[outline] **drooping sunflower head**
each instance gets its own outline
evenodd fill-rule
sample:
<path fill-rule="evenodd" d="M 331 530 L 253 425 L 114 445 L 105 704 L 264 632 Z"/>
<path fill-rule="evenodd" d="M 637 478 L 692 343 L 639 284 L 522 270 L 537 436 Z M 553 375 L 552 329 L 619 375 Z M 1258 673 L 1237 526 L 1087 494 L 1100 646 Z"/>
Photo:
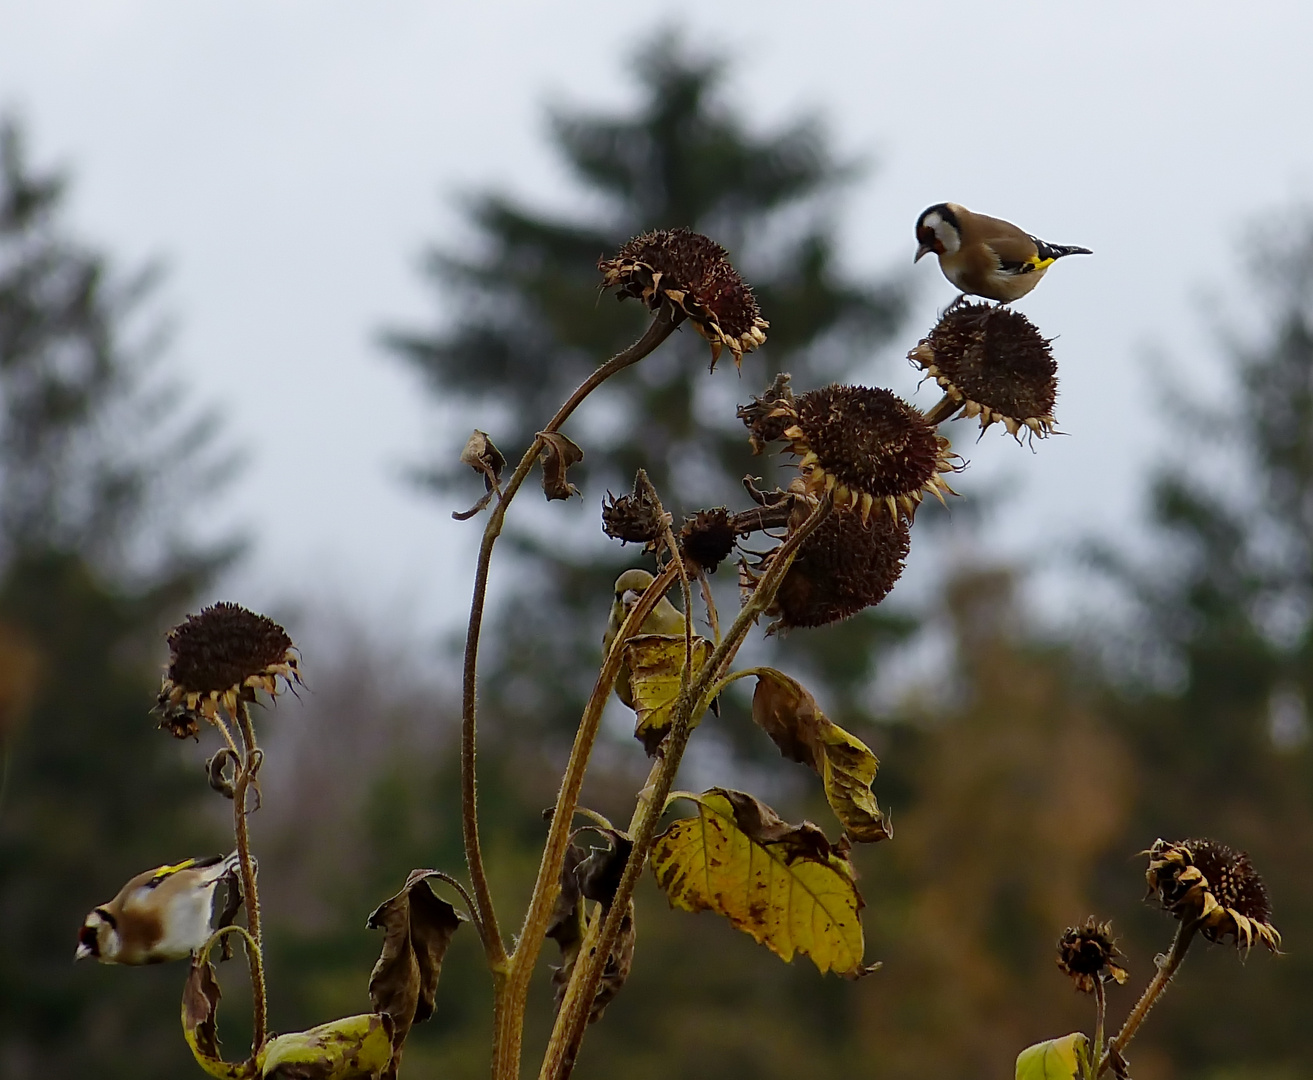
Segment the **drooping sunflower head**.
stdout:
<path fill-rule="evenodd" d="M 754 294 L 726 257 L 725 249 L 704 235 L 682 228 L 649 232 L 628 241 L 614 258 L 599 260 L 598 267 L 603 276 L 603 288 L 618 287 L 618 298 L 635 297 L 654 310 L 667 301 L 694 324 L 697 331 L 711 343 L 713 369 L 722 349 L 727 347 L 740 367 L 743 354 L 764 343 L 769 323 L 762 317 Z"/>
<path fill-rule="evenodd" d="M 285 687 L 300 682 L 298 654 L 285 630 L 272 620 L 233 603 L 220 602 L 190 616 L 166 635 L 171 655 L 156 709 L 163 718 L 161 726 L 179 738 L 197 734 L 196 716 L 215 719 L 221 706 L 232 715 L 240 701 L 251 701 L 258 689 L 275 696 L 280 692 L 279 679 Z"/>
<path fill-rule="evenodd" d="M 953 493 L 943 476 L 959 468 L 949 444 L 919 410 L 887 389 L 833 384 L 798 396 L 771 392 L 739 409 L 739 417 L 748 425 L 754 450 L 774 438 L 789 440 L 789 450 L 800 458 L 798 463 L 808 494 L 819 495 L 832 491 L 838 510 L 859 509 L 863 522 L 870 520 L 873 510 L 910 519 L 927 490 L 942 499 L 944 493 Z"/>
<path fill-rule="evenodd" d="M 713 573 L 722 561 L 733 551 L 738 539 L 733 520 L 725 506 L 700 511 L 684 520 L 678 538 L 681 555 L 707 573 Z"/>
<path fill-rule="evenodd" d="M 1008 307 L 979 303 L 964 303 L 951 306 L 931 332 L 909 354 L 909 359 L 937 382 L 954 401 L 960 402 L 967 417 L 979 416 L 982 430 L 999 421 L 1016 438 L 1023 427 L 1042 438 L 1052 431 L 1056 422 L 1053 415 L 1057 389 L 1057 368 L 1049 342 L 1024 315 Z"/>
<path fill-rule="evenodd" d="M 817 627 L 841 621 L 883 601 L 901 575 L 910 544 L 910 522 L 904 517 L 877 513 L 864 522 L 858 513 L 831 512 L 800 546 L 767 613 L 778 617 L 769 632 L 802 627 Z M 769 554 L 761 565 L 769 566 Z"/>
<path fill-rule="evenodd" d="M 1203 937 L 1215 942 L 1230 939 L 1247 951 L 1256 943 L 1262 943 L 1272 951 L 1279 951 L 1281 936 L 1271 922 L 1272 909 L 1265 885 L 1246 855 L 1214 840 L 1203 839 L 1168 842 L 1159 838 L 1148 851 L 1149 864 L 1145 874 L 1150 893 L 1156 896 L 1163 908 L 1184 922 L 1197 921 Z"/>
<path fill-rule="evenodd" d="M 1082 927 L 1069 927 L 1059 939 L 1057 962 L 1059 968 L 1073 980 L 1077 990 L 1086 993 L 1093 993 L 1097 983 L 1111 981 L 1123 984 L 1129 975 L 1120 962 L 1123 958 L 1112 937 L 1110 923 L 1099 923 L 1091 916 Z"/>

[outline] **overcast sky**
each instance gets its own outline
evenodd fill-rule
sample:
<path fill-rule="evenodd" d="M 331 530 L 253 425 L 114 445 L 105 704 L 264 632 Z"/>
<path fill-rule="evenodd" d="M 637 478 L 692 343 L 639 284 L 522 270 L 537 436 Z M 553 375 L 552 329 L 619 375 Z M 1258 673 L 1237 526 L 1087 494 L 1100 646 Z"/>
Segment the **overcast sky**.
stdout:
<path fill-rule="evenodd" d="M 415 497 L 399 476 L 431 444 L 434 415 L 410 373 L 376 346 L 381 327 L 431 321 L 432 303 L 415 270 L 424 245 L 459 241 L 458 196 L 491 184 L 552 207 L 568 207 L 571 188 L 543 138 L 545 103 L 623 109 L 635 99 L 627 64 L 636 44 L 660 27 L 682 27 L 691 43 L 725 56 L 729 96 L 766 127 L 805 111 L 825 116 L 841 150 L 878 164 L 847 201 L 841 228 L 846 264 L 862 272 L 906 271 L 922 284 L 908 348 L 955 293 L 929 259 L 912 269 L 913 223 L 926 204 L 948 199 L 1013 221 L 1050 241 L 1088 246 L 1097 254 L 1060 264 L 1021 306 L 1055 342 L 1062 378 L 1058 418 L 1068 437 L 1051 439 L 1034 455 L 995 434 L 976 446 L 965 431 L 955 439 L 974 464 L 957 487 L 1005 481 L 1019 490 L 988 534 L 998 549 L 1030 557 L 1093 527 L 1116 531 L 1136 520 L 1141 470 L 1153 450 L 1154 346 L 1167 346 L 1189 382 L 1215 386 L 1200 311 L 1245 313 L 1237 252 L 1254 221 L 1313 198 L 1313 65 L 1308 58 L 1313 19 L 1308 4 L 1071 4 L 679 2 L 661 4 L 292 0 L 0 0 L 0 106 L 25 120 L 36 162 L 73 170 L 72 218 L 83 234 L 130 264 L 162 256 L 171 269 L 164 300 L 179 326 L 174 357 L 202 400 L 217 404 L 249 463 L 225 503 L 223 517 L 250 529 L 258 545 L 224 592 L 257 606 L 292 593 L 343 596 L 379 621 L 434 627 L 467 605 L 470 526 L 451 522 L 447 507 Z M 434 569 L 438 552 L 462 555 L 454 593 Z M 769 374 L 747 359 L 742 390 L 754 393 Z M 894 389 L 913 394 L 912 370 L 892 364 Z"/>

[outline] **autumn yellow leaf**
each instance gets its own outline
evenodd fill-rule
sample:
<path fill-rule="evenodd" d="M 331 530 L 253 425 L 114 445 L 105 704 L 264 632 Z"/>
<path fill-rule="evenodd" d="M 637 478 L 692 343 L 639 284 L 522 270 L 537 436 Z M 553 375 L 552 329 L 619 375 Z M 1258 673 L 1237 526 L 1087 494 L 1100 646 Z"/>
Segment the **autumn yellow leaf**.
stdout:
<path fill-rule="evenodd" d="M 699 795 L 683 793 L 671 797 L 691 799 L 697 806 L 697 816 L 677 820 L 655 839 L 649 859 L 654 875 L 673 906 L 690 911 L 713 910 L 788 962 L 797 951 L 809 955 L 819 970 L 854 976 L 863 973 L 864 936 L 858 913 L 863 905 L 845 847 L 834 848 L 819 828 L 810 823 L 790 825 L 749 794 L 715 787 Z"/>
<path fill-rule="evenodd" d="M 1022 1051 L 1017 1057 L 1015 1080 L 1077 1080 L 1081 1075 L 1082 1067 L 1088 1059 L 1089 1039 L 1084 1033 L 1076 1032 L 1069 1035 L 1035 1044 Z"/>
<path fill-rule="evenodd" d="M 389 1074 L 393 1053 L 391 1020 L 382 1014 L 361 1014 L 324 1024 L 308 1030 L 279 1036 L 266 1044 L 257 1059 L 261 1080 L 273 1080 L 284 1077 L 300 1080 L 377 1080 Z"/>
<path fill-rule="evenodd" d="M 673 710 L 681 689 L 681 673 L 686 659 L 684 635 L 643 634 L 630 638 L 625 644 L 625 657 L 630 673 L 634 709 L 637 717 L 635 735 L 643 744 L 649 756 L 654 754 L 670 728 Z M 690 681 L 710 656 L 712 649 L 711 642 L 695 635 L 692 639 L 693 669 L 689 674 Z M 695 726 L 701 717 L 692 717 Z"/>
<path fill-rule="evenodd" d="M 878 805 L 871 786 L 878 768 L 878 760 L 863 742 L 828 719 L 809 692 L 797 681 L 773 668 L 757 669 L 757 684 L 753 699 L 753 719 L 773 739 L 783 756 L 810 766 L 821 778 L 828 803 L 850 837 L 859 842 L 872 842 L 892 838 L 892 827 Z"/>
<path fill-rule="evenodd" d="M 220 1080 L 246 1080 L 254 1075 L 250 1062 L 232 1063 L 223 1060 L 220 1052 L 216 1021 L 218 1004 L 221 994 L 213 965 L 206 959 L 194 959 L 183 992 L 181 1011 L 185 1039 L 196 1061 L 207 1074 Z"/>

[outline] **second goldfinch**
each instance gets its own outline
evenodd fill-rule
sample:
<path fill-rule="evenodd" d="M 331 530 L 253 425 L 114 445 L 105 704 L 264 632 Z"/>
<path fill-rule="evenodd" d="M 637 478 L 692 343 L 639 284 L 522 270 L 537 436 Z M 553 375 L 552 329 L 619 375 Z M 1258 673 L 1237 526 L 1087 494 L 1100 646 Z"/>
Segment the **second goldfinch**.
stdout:
<path fill-rule="evenodd" d="M 945 277 L 964 293 L 1004 303 L 1015 301 L 1031 291 L 1055 261 L 1068 255 L 1093 253 L 1084 247 L 1048 244 L 1006 221 L 973 212 L 955 203 L 940 203 L 926 209 L 917 220 L 916 237 L 919 245 L 914 262 L 930 253 L 936 254 Z"/>
<path fill-rule="evenodd" d="M 202 947 L 211 935 L 215 892 L 220 881 L 239 866 L 236 852 L 230 855 L 188 860 L 147 871 L 132 878 L 113 899 L 89 912 L 79 933 L 75 959 L 95 958 L 101 962 L 134 965 L 152 964 L 184 959 Z"/>
<path fill-rule="evenodd" d="M 608 653 L 627 615 L 654 579 L 653 575 L 643 569 L 630 569 L 621 574 L 615 582 L 613 603 L 603 639 L 604 653 Z M 644 621 L 638 633 L 643 634 L 680 635 L 685 634 L 685 616 L 664 596 Z M 634 707 L 628 664 L 623 663 L 615 684 L 615 693 L 628 708 Z"/>

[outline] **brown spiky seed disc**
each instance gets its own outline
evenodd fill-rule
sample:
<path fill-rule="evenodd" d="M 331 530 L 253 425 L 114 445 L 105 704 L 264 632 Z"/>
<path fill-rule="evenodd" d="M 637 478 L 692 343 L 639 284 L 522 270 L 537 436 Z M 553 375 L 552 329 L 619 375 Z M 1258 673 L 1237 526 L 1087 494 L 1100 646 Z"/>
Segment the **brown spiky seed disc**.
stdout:
<path fill-rule="evenodd" d="M 910 524 L 905 518 L 879 514 L 864 524 L 859 514 L 834 512 L 830 514 L 801 546 L 780 587 L 770 614 L 779 616 L 779 628 L 816 627 L 840 621 L 884 600 L 899 578 L 910 546 Z"/>
<path fill-rule="evenodd" d="M 742 354 L 765 342 L 768 323 L 762 316 L 754 294 L 726 257 L 725 249 L 704 235 L 682 228 L 649 232 L 627 242 L 614 258 L 599 260 L 598 267 L 603 276 L 603 287 L 618 287 L 618 296 L 639 298 L 654 310 L 667 300 L 692 321 L 699 332 L 713 344 L 713 366 L 722 346 L 730 349 L 738 365 Z"/>
<path fill-rule="evenodd" d="M 609 502 L 604 500 L 602 508 L 602 524 L 604 533 L 610 537 L 624 542 L 651 543 L 661 536 L 668 519 L 645 493 L 631 494 L 615 497 L 608 492 Z"/>
<path fill-rule="evenodd" d="M 1086 993 L 1094 993 L 1096 983 L 1112 980 L 1122 985 L 1128 977 L 1127 971 L 1119 962 L 1122 957 L 1111 935 L 1111 924 L 1098 922 L 1091 916 L 1083 926 L 1068 928 L 1059 940 L 1057 963 L 1060 969 L 1074 980 L 1077 990 Z"/>
<path fill-rule="evenodd" d="M 981 303 L 964 303 L 951 307 L 924 340 L 908 355 L 956 399 L 967 401 L 969 415 L 981 414 L 983 425 L 1003 421 L 1014 434 L 1022 424 L 1041 436 L 1052 430 L 1057 388 L 1057 369 L 1050 343 L 1024 315 L 1010 308 Z"/>
<path fill-rule="evenodd" d="M 947 444 L 919 410 L 885 388 L 833 385 L 804 394 L 795 401 L 796 424 L 785 431 L 793 440 L 793 452 L 802 456 L 800 464 L 811 491 L 818 492 L 835 485 L 847 489 L 851 496 L 871 496 L 877 505 L 905 496 L 919 499 L 922 490 L 934 486 L 940 473 L 951 470 Z"/>
<path fill-rule="evenodd" d="M 714 572 L 718 566 L 733 550 L 738 538 L 727 508 L 720 507 L 701 511 L 685 519 L 678 536 L 681 553 L 708 573 Z"/>
<path fill-rule="evenodd" d="M 206 608 L 170 631 L 166 638 L 171 652 L 167 678 L 175 687 L 186 692 L 206 693 L 243 685 L 251 677 L 261 675 L 285 663 L 293 644 L 285 630 L 273 620 L 233 603 L 221 602 Z"/>
<path fill-rule="evenodd" d="M 1271 922 L 1272 910 L 1265 884 L 1245 853 L 1212 839 L 1197 839 L 1169 842 L 1160 839 L 1148 850 L 1149 859 L 1146 880 L 1164 908 L 1183 921 L 1198 921 L 1204 938 L 1215 942 L 1231 938 L 1237 946 L 1251 947 L 1258 940 L 1274 951 L 1278 951 L 1281 936 Z"/>

